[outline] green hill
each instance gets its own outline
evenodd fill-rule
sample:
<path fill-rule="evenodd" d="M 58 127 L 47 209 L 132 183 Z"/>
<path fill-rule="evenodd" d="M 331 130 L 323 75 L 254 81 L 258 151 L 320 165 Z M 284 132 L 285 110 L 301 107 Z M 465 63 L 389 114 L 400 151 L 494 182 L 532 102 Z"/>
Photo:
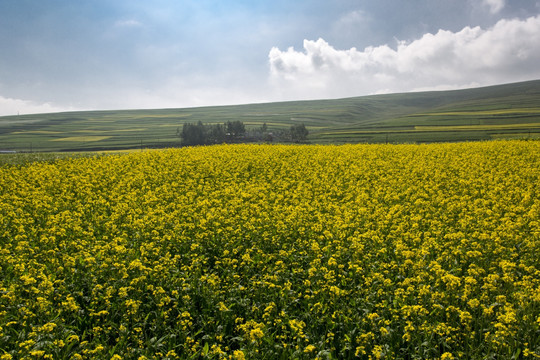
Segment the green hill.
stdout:
<path fill-rule="evenodd" d="M 455 91 L 439 91 L 378 95 L 329 100 L 299 101 L 257 104 L 174 109 L 69 112 L 0 117 L 0 150 L 27 151 L 82 151 L 86 150 L 176 146 L 180 143 L 177 132 L 185 122 L 222 123 L 228 121 L 240 120 L 245 123 L 248 130 L 258 128 L 265 122 L 270 132 L 285 129 L 296 123 L 304 123 L 310 132 L 309 139 L 312 143 L 403 142 L 427 142 L 485 140 L 500 138 L 540 138 L 540 80 Z"/>

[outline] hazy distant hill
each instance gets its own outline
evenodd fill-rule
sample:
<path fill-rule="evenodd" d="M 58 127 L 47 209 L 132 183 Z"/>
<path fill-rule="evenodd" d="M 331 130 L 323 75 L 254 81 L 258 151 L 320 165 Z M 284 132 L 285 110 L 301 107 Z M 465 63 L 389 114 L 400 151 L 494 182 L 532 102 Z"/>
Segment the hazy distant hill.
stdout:
<path fill-rule="evenodd" d="M 163 146 L 175 146 L 181 144 L 176 132 L 186 122 L 220 123 L 241 119 L 246 125 L 248 130 L 258 128 L 265 122 L 270 132 L 289 128 L 292 124 L 304 123 L 310 132 L 309 139 L 312 143 L 403 142 L 422 142 L 484 140 L 499 138 L 540 138 L 540 80 L 463 90 L 422 92 L 367 96 L 330 100 L 298 101 L 243 105 L 172 109 L 71 112 L 0 117 L 0 150 L 33 151 L 58 151 L 104 149 L 118 149 Z"/>

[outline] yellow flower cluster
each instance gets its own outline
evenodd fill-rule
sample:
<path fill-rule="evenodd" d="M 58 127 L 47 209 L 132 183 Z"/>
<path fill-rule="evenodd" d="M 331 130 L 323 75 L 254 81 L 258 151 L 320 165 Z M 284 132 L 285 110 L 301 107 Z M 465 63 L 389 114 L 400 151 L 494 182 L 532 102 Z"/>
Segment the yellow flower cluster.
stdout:
<path fill-rule="evenodd" d="M 538 358 L 540 352 L 540 141 L 500 141 L 496 142 L 422 145 L 350 145 L 338 146 L 230 145 L 175 149 L 0 167 L 0 359 L 103 359 L 189 358 L 228 359 L 289 358 L 435 359 Z"/>

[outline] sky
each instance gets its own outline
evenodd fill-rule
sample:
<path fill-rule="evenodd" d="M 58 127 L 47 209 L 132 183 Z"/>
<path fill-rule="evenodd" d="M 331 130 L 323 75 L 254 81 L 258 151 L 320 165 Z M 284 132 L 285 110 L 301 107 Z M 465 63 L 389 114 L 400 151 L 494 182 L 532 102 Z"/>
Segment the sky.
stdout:
<path fill-rule="evenodd" d="M 349 97 L 385 93 L 455 89 L 540 79 L 540 0 L 194 0 L 0 0 L 0 116 L 5 115 L 81 110 L 169 108 Z"/>

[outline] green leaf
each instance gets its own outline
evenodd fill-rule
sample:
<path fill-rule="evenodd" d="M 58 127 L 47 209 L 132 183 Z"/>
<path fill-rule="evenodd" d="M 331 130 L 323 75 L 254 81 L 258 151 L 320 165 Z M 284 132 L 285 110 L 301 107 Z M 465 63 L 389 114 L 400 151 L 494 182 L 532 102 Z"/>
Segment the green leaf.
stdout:
<path fill-rule="evenodd" d="M 209 347 L 208 343 L 205 343 L 203 347 L 202 352 L 203 356 L 206 356 L 207 355 L 209 351 Z"/>

